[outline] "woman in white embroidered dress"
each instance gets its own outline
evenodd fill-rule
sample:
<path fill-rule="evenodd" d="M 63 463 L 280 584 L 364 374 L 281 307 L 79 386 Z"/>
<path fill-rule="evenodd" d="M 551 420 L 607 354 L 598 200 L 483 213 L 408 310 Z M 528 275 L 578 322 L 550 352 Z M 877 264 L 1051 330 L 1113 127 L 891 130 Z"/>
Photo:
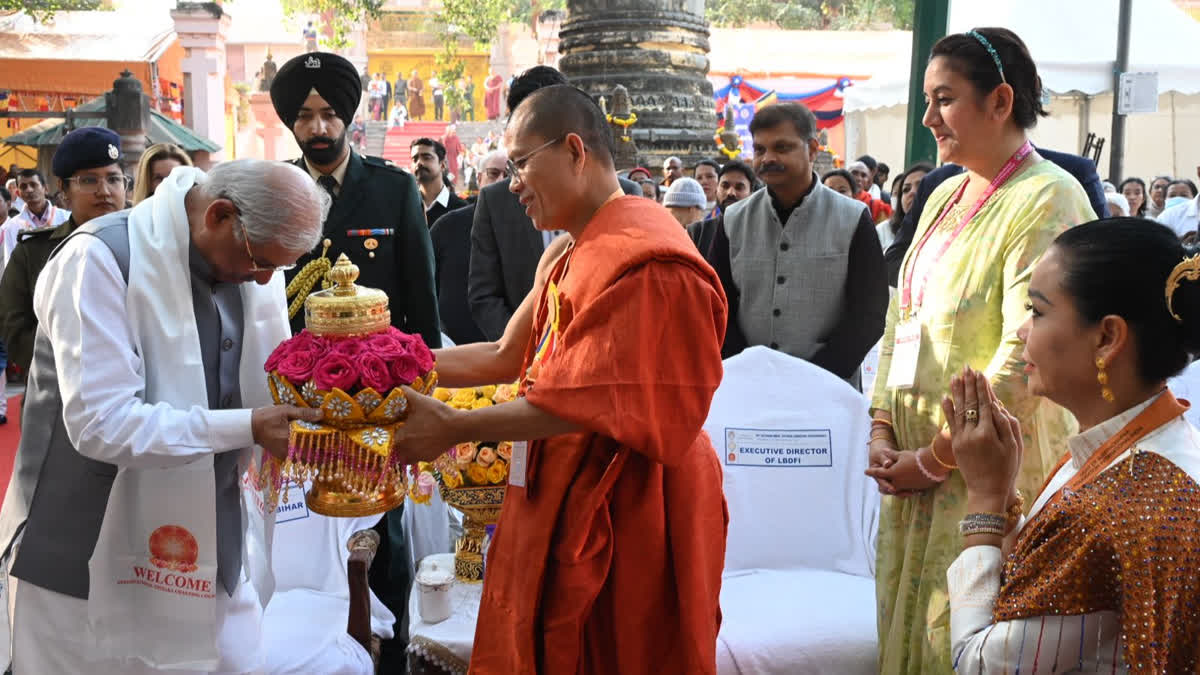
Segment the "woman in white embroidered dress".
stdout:
<path fill-rule="evenodd" d="M 1193 673 L 1200 665 L 1200 433 L 1181 416 L 1186 407 L 1166 389 L 1166 379 L 1179 373 L 1200 350 L 1200 258 L 1189 258 L 1173 231 L 1130 217 L 1082 224 L 1061 234 L 1034 270 L 1029 288 L 1032 316 L 1021 330 L 1030 392 L 1051 399 L 1076 415 L 1082 433 L 1068 439 L 1064 460 L 1037 497 L 1027 521 L 1006 523 L 1004 513 L 1023 452 L 1019 424 L 996 400 L 986 379 L 971 369 L 953 378 L 943 409 L 951 423 L 953 452 L 967 486 L 969 514 L 962 524 L 964 550 L 948 571 L 953 661 L 960 673 L 1077 672 Z"/>

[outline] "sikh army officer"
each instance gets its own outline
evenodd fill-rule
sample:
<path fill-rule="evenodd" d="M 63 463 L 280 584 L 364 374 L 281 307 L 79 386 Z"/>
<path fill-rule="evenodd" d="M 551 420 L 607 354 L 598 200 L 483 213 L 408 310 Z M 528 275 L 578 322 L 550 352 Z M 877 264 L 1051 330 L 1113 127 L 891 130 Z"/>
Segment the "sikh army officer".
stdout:
<path fill-rule="evenodd" d="M 414 177 L 381 158 L 357 155 L 347 144 L 347 129 L 362 96 L 362 81 L 349 61 L 332 53 L 312 52 L 293 58 L 281 67 L 269 91 L 278 116 L 292 131 L 304 157 L 294 161 L 333 196 L 333 204 L 324 223 L 324 237 L 329 246 L 325 254 L 331 261 L 344 252 L 360 268 L 360 284 L 385 291 L 389 298 L 392 323 L 398 330 L 421 335 L 432 349 L 441 345 L 432 247 L 422 201 Z M 377 528 L 385 542 L 372 564 L 369 577 L 371 587 L 397 618 L 396 636 L 406 635 L 407 595 L 409 584 L 408 555 L 401 522 L 402 506 L 386 514 Z M 381 672 L 403 668 L 405 641 L 402 636 L 382 644 Z M 304 265 L 324 253 L 317 251 L 301 257 L 297 269 L 289 273 L 289 282 L 304 272 Z M 298 309 L 308 291 L 321 289 L 310 282 L 298 290 L 292 309 Z M 291 326 L 295 333 L 303 328 L 303 314 L 296 310 Z"/>
<path fill-rule="evenodd" d="M 333 198 L 333 205 L 324 226 L 324 235 L 330 246 L 325 254 L 331 261 L 344 252 L 360 269 L 359 283 L 387 292 L 394 327 L 409 333 L 420 334 L 431 348 L 441 346 L 434 276 L 434 259 L 420 195 L 413 177 L 392 163 L 380 158 L 355 154 L 347 141 L 347 131 L 362 94 L 361 80 L 350 61 L 332 53 L 314 52 L 294 57 L 280 68 L 269 91 L 277 115 L 292 131 L 303 156 L 293 162 L 308 172 Z M 287 277 L 290 283 L 308 261 L 323 254 L 319 249 L 301 258 L 297 269 Z M 294 333 L 303 328 L 303 314 L 297 310 L 291 319 Z M 301 297 L 321 286 L 298 290 Z"/>

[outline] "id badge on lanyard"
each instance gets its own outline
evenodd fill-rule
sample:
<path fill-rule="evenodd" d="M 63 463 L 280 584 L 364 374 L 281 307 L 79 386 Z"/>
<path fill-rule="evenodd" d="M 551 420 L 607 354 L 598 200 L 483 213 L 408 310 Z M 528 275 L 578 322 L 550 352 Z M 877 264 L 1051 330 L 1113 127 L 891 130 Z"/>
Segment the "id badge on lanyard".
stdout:
<path fill-rule="evenodd" d="M 972 207 L 962 218 L 951 234 L 933 254 L 934 258 L 925 268 L 919 291 L 914 298 L 913 291 L 917 281 L 914 277 L 918 260 L 926 244 L 965 192 L 968 181 L 964 181 L 935 222 L 925 231 L 908 260 L 901 291 L 900 314 L 902 319 L 896 326 L 892 357 L 886 387 L 891 388 L 908 389 L 914 386 L 923 331 L 923 327 L 918 318 L 918 313 L 923 301 L 928 280 L 943 256 L 967 225 L 996 191 L 1014 175 L 1017 169 L 1033 150 L 1031 143 L 1026 141 L 1008 160 Z"/>
<path fill-rule="evenodd" d="M 918 360 L 922 338 L 922 324 L 914 316 L 897 323 L 892 356 L 886 386 L 893 389 L 908 389 L 914 387 Z"/>
<path fill-rule="evenodd" d="M 509 484 L 519 487 L 526 487 L 526 479 L 529 443 L 525 441 L 512 442 L 512 448 L 511 459 L 509 467 Z"/>

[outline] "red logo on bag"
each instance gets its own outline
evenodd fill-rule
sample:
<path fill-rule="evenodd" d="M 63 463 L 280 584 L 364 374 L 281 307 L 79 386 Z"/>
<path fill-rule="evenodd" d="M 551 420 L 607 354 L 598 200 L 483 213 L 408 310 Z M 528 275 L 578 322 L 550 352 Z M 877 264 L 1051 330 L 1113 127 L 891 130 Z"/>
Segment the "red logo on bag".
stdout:
<path fill-rule="evenodd" d="M 180 525 L 165 525 L 159 527 L 152 532 L 149 539 L 150 562 L 157 567 L 184 573 L 197 571 L 198 547 L 197 541 L 190 531 Z"/>

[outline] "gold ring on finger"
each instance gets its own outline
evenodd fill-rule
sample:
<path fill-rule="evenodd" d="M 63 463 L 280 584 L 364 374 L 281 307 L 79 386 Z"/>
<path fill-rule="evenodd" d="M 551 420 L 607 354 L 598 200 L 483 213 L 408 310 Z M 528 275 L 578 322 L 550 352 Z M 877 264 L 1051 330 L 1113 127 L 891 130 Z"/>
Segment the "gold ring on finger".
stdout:
<path fill-rule="evenodd" d="M 978 410 L 974 409 L 967 409 L 964 414 L 966 422 L 974 423 L 978 421 L 979 415 Z"/>

